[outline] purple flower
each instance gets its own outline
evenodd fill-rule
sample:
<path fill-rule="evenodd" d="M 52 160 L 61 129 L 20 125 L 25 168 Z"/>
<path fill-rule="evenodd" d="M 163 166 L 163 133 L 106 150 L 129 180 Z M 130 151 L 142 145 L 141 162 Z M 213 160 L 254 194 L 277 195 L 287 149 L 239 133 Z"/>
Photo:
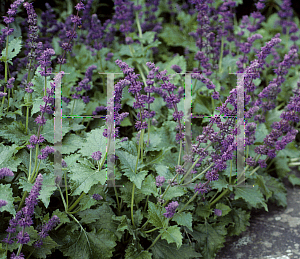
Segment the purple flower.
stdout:
<path fill-rule="evenodd" d="M 102 200 L 103 198 L 101 195 L 97 194 L 93 194 L 92 198 L 93 196 L 93 200 L 94 199 L 98 201 L 98 200 Z"/>
<path fill-rule="evenodd" d="M 114 55 L 113 53 L 108 53 L 106 58 L 104 59 L 107 61 L 111 59 Z"/>
<path fill-rule="evenodd" d="M 45 160 L 48 156 L 50 153 L 54 153 L 55 151 L 56 150 L 52 147 L 47 146 L 43 149 L 41 149 L 42 155 L 38 155 L 38 159 Z"/>
<path fill-rule="evenodd" d="M 164 176 L 157 176 L 156 179 L 156 186 L 159 187 L 160 187 L 164 184 L 165 180 Z"/>
<path fill-rule="evenodd" d="M 0 171 L 0 179 L 1 179 L 6 176 L 14 176 L 14 173 L 7 167 L 3 168 L 1 168 Z"/>
<path fill-rule="evenodd" d="M 42 243 L 43 245 L 42 239 L 46 238 L 49 234 L 47 233 L 52 230 L 56 225 L 60 223 L 60 220 L 57 215 L 53 215 L 51 219 L 46 224 L 41 227 L 41 231 L 37 234 L 40 236 L 40 239 L 33 245 L 37 248 L 41 247 Z"/>
<path fill-rule="evenodd" d="M 13 252 L 11 255 L 10 259 L 25 259 L 23 252 L 22 254 L 21 252 L 19 256 L 18 256 Z"/>
<path fill-rule="evenodd" d="M 62 167 L 65 167 L 63 168 L 67 167 L 67 163 L 62 159 Z"/>
<path fill-rule="evenodd" d="M 94 152 L 92 155 L 92 158 L 97 161 L 101 159 L 102 153 L 100 151 L 96 151 L 98 152 Z"/>
<path fill-rule="evenodd" d="M 222 215 L 222 210 L 216 209 L 214 211 L 215 215 L 220 216 Z"/>
<path fill-rule="evenodd" d="M 178 165 L 176 167 L 175 165 L 176 173 L 183 175 L 183 173 L 184 175 L 186 171 L 187 170 L 182 167 L 184 166 Z"/>
<path fill-rule="evenodd" d="M 165 208 L 167 212 L 163 214 L 166 218 L 171 218 L 173 217 L 175 213 L 177 208 L 179 205 L 177 201 L 171 201 L 173 202 L 169 203 L 170 204 L 166 207 Z"/>
<path fill-rule="evenodd" d="M 207 193 L 209 190 L 211 188 L 206 186 L 206 185 L 209 181 L 208 182 L 204 184 L 200 183 L 196 184 L 195 188 L 194 188 L 196 193 L 197 191 L 199 195 L 200 191 L 201 193 L 202 194 Z"/>
<path fill-rule="evenodd" d="M 75 6 L 75 9 L 78 11 L 86 9 L 85 8 L 84 4 L 81 2 L 79 3 Z"/>
<path fill-rule="evenodd" d="M 7 201 L 3 200 L 0 199 L 0 208 L 7 205 Z"/>
<path fill-rule="evenodd" d="M 24 231 L 20 231 L 17 235 L 17 239 L 18 239 L 17 243 L 23 244 L 27 244 L 30 240 L 29 234 L 26 232 L 24 234 Z"/>
<path fill-rule="evenodd" d="M 176 65 L 172 65 L 171 68 L 172 69 L 177 73 L 181 73 L 182 70 L 180 66 Z"/>

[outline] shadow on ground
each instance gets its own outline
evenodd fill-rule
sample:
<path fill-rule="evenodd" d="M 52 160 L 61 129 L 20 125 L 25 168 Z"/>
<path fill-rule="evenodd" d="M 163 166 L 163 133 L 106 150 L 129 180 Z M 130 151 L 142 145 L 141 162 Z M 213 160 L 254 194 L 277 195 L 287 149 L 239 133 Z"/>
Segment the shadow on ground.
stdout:
<path fill-rule="evenodd" d="M 216 259 L 242 259 L 293 259 L 300 258 L 300 186 L 294 186 L 284 177 L 283 182 L 287 190 L 287 208 L 280 207 L 272 203 L 268 203 L 268 208 L 269 212 L 265 212 L 264 208 L 253 210 L 251 214 L 250 225 L 240 236 L 227 237 L 223 247 L 217 254 Z M 291 170 L 300 178 L 300 172 L 295 168 Z"/>

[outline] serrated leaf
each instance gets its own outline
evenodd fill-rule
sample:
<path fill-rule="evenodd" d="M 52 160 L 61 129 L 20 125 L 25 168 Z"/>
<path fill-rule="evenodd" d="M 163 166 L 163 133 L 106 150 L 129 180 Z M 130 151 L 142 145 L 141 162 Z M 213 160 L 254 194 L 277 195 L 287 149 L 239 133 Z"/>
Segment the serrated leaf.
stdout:
<path fill-rule="evenodd" d="M 228 206 L 222 203 L 217 203 L 216 208 L 217 209 L 222 210 L 222 215 L 221 215 L 222 217 L 228 214 L 231 210 L 232 209 Z"/>
<path fill-rule="evenodd" d="M 87 209 L 83 211 L 81 211 L 77 213 L 81 219 L 80 222 L 82 224 L 89 224 L 95 222 L 99 219 L 100 215 L 100 214 L 102 210 L 101 208 L 96 208 L 98 209 Z"/>
<path fill-rule="evenodd" d="M 13 39 L 10 43 L 9 41 L 7 52 L 7 57 L 6 54 L 6 48 L 3 49 L 1 54 L 3 55 L 1 56 L 6 58 L 6 60 L 11 60 L 18 55 L 21 50 L 22 44 L 21 46 L 22 41 L 22 37 L 20 35 L 20 37 Z"/>
<path fill-rule="evenodd" d="M 43 174 L 43 179 L 41 191 L 39 193 L 38 199 L 40 199 L 44 204 L 46 208 L 47 208 L 50 202 L 50 198 L 53 193 L 57 188 L 55 185 L 55 181 L 56 175 L 55 177 L 53 173 L 49 174 Z M 23 190 L 24 191 L 30 192 L 32 188 L 34 185 L 34 183 L 31 183 L 21 178 L 19 180 L 20 189 L 21 187 Z"/>
<path fill-rule="evenodd" d="M 136 162 L 137 158 L 127 152 L 118 150 L 116 153 L 119 158 L 121 164 L 121 168 L 124 172 L 124 173 L 130 180 L 130 181 L 134 183 L 138 189 L 141 189 L 141 184 L 148 172 L 146 171 L 135 172 Z M 141 166 L 140 159 L 138 164 L 137 171 Z"/>
<path fill-rule="evenodd" d="M 45 125 L 43 126 L 42 131 L 41 133 L 44 137 L 49 143 L 54 144 L 54 121 L 52 118 L 51 120 L 47 120 Z M 70 131 L 70 127 L 66 123 L 62 123 L 62 137 L 63 137 Z"/>
<path fill-rule="evenodd" d="M 186 213 L 187 212 L 183 212 L 179 213 L 175 213 L 173 217 L 172 216 L 172 220 L 176 221 L 178 224 L 178 225 L 182 226 L 186 226 L 188 228 L 192 231 L 193 231 L 192 226 L 192 214 L 190 212 Z"/>
<path fill-rule="evenodd" d="M 150 173 L 142 183 L 141 192 L 146 195 L 151 195 L 152 193 L 155 197 L 159 194 L 157 194 L 158 190 L 156 186 L 155 179 L 153 175 L 151 174 Z"/>
<path fill-rule="evenodd" d="M 40 106 L 43 106 L 44 108 L 45 102 L 42 100 L 44 99 L 38 98 L 36 99 L 34 99 L 33 104 L 33 106 L 31 112 L 32 115 L 40 112 Z"/>
<path fill-rule="evenodd" d="M 61 153 L 64 154 L 68 154 L 73 153 L 82 147 L 83 143 L 83 141 L 81 137 L 77 135 L 73 134 L 69 134 L 63 138 L 62 148 Z"/>
<path fill-rule="evenodd" d="M 149 201 L 148 206 L 148 216 L 149 222 L 153 224 L 153 226 L 160 228 L 164 227 L 165 221 L 166 223 L 166 219 L 163 215 L 164 211 L 164 209 L 158 205 L 153 203 L 154 202 Z"/>
<path fill-rule="evenodd" d="M 100 182 L 103 185 L 106 181 L 106 169 L 100 170 L 102 171 L 94 170 L 93 170 L 88 167 L 81 164 L 76 163 L 76 165 L 75 165 L 70 168 L 71 172 L 69 175 L 70 180 L 74 182 L 73 189 L 75 189 L 72 195 L 78 195 L 82 193 L 83 192 L 88 193 L 91 187 L 96 184 Z"/>
<path fill-rule="evenodd" d="M 298 185 L 300 185 L 300 178 L 293 174 L 292 174 L 288 176 L 288 179 L 293 186 Z"/>
<path fill-rule="evenodd" d="M 182 235 L 180 231 L 180 229 L 176 224 L 175 226 L 171 226 L 164 230 L 165 229 L 158 231 L 163 234 L 162 235 L 161 238 L 166 240 L 169 243 L 176 243 L 177 249 L 179 249 L 181 247 L 182 243 L 182 239 L 183 239 Z"/>
<path fill-rule="evenodd" d="M 209 204 L 205 204 L 207 205 L 197 206 L 196 210 L 196 214 L 201 217 L 206 218 L 208 218 L 212 211 L 212 208 L 211 210 Z"/>
<path fill-rule="evenodd" d="M 166 240 L 162 240 L 158 242 L 150 249 L 153 255 L 153 259 L 171 259 L 178 258 L 183 259 L 200 258 L 202 254 L 195 252 L 196 251 L 192 247 L 186 244 L 183 244 L 178 250 L 174 243 L 168 244 Z"/>
<path fill-rule="evenodd" d="M 268 209 L 267 205 L 264 200 L 264 198 L 257 185 L 254 185 L 254 187 L 249 188 L 235 187 L 235 199 L 241 198 L 244 200 L 253 207 L 256 208 L 264 207 L 267 212 L 268 210 Z"/>
<path fill-rule="evenodd" d="M 223 244 L 225 241 L 225 236 L 227 233 L 225 226 L 221 226 L 210 224 L 207 222 L 203 223 L 205 224 L 198 224 L 198 225 L 194 227 L 194 231 L 192 232 L 191 233 L 188 229 L 187 231 L 192 235 L 194 239 L 198 241 L 197 246 L 198 247 L 199 247 L 203 257 L 208 259 L 212 259 L 215 258 L 215 255 L 218 250 L 224 246 Z"/>
<path fill-rule="evenodd" d="M 223 218 L 226 218 L 227 216 L 231 218 L 231 223 L 233 223 L 228 228 L 228 235 L 231 236 L 235 235 L 239 235 L 244 231 L 246 230 L 246 226 L 250 226 L 249 220 L 250 218 L 250 212 L 245 211 L 240 208 L 235 208 L 231 210 L 230 214 Z"/>
<path fill-rule="evenodd" d="M 99 151 L 102 153 L 102 158 L 105 154 L 106 146 L 107 139 L 103 136 L 104 128 L 105 127 L 101 127 L 93 130 L 88 133 L 87 134 L 86 141 L 82 146 L 80 149 L 79 153 L 80 153 L 84 156 L 91 158 L 92 153 Z"/>
<path fill-rule="evenodd" d="M 29 140 L 29 136 L 25 134 L 25 127 L 21 121 L 14 121 L 10 124 L 3 125 L 3 126 L 0 130 L 0 134 L 2 138 L 19 145 L 25 141 Z"/>
<path fill-rule="evenodd" d="M 69 223 L 70 221 L 70 220 L 66 214 L 67 213 L 59 211 L 59 209 L 56 209 L 54 212 L 53 210 L 52 217 L 55 215 L 59 217 L 61 223 Z"/>
<path fill-rule="evenodd" d="M 3 206 L 0 208 L 0 212 L 6 211 L 10 213 L 14 216 L 16 215 L 16 213 L 15 208 L 13 203 L 14 201 L 12 188 L 11 190 L 10 185 L 6 184 L 7 185 L 0 184 L 0 200 L 3 200 L 7 202 L 7 205 Z"/>
<path fill-rule="evenodd" d="M 92 232 L 88 232 L 88 237 L 90 241 L 92 252 L 92 256 L 89 258 L 102 258 L 100 259 L 112 258 L 114 250 L 116 249 L 114 249 L 117 244 L 116 242 L 117 238 L 112 232 L 104 229 L 102 229 L 97 231 L 97 233 L 94 229 Z"/>
<path fill-rule="evenodd" d="M 256 175 L 255 183 L 260 187 L 260 189 L 265 196 L 266 196 L 266 200 L 268 200 L 272 195 L 272 191 L 268 189 L 268 187 L 266 186 L 264 177 L 261 175 Z"/>
<path fill-rule="evenodd" d="M 50 251 L 60 246 L 53 240 L 52 240 L 50 236 L 48 236 L 44 239 L 43 240 L 43 244 L 39 249 L 35 249 L 32 255 L 38 258 L 47 258 L 47 255 L 51 255 L 53 251 Z"/>
<path fill-rule="evenodd" d="M 4 161 L 8 160 L 14 155 L 19 151 L 16 148 L 19 146 L 15 144 L 14 144 L 10 146 L 6 146 L 2 144 L 0 144 L 0 168 L 2 168 L 2 165 Z"/>
<path fill-rule="evenodd" d="M 164 198 L 166 201 L 170 200 L 175 197 L 180 197 L 184 195 L 187 191 L 182 187 L 177 186 L 174 186 L 170 187 L 168 191 L 166 193 L 164 197 Z"/>

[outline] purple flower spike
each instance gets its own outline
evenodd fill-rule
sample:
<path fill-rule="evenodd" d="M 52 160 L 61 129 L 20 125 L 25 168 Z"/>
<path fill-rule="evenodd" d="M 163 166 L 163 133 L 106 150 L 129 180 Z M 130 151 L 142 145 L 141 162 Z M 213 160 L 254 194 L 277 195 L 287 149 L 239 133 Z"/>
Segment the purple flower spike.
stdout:
<path fill-rule="evenodd" d="M 54 215 L 43 227 L 42 225 L 41 231 L 37 234 L 40 236 L 40 240 L 35 243 L 34 246 L 37 248 L 41 247 L 43 243 L 42 240 L 43 239 L 47 237 L 49 235 L 48 232 L 52 230 L 56 225 L 60 223 L 60 220 L 57 215 Z"/>
<path fill-rule="evenodd" d="M 26 258 L 24 257 L 23 253 L 19 253 L 21 254 L 18 256 L 13 252 L 11 255 L 10 259 L 22 259 Z"/>
<path fill-rule="evenodd" d="M 6 176 L 14 176 L 14 174 L 9 168 L 5 167 L 5 168 L 0 169 L 0 179 L 1 179 Z"/>
<path fill-rule="evenodd" d="M 102 153 L 100 151 L 96 151 L 98 152 L 94 152 L 92 155 L 92 158 L 97 161 L 101 159 Z"/>
<path fill-rule="evenodd" d="M 171 218 L 173 217 L 175 213 L 177 208 L 179 205 L 177 201 L 173 201 L 166 207 L 165 208 L 167 212 L 163 214 L 166 218 Z"/>
<path fill-rule="evenodd" d="M 165 180 L 164 176 L 157 176 L 156 179 L 156 183 L 157 187 L 160 187 L 164 184 Z"/>

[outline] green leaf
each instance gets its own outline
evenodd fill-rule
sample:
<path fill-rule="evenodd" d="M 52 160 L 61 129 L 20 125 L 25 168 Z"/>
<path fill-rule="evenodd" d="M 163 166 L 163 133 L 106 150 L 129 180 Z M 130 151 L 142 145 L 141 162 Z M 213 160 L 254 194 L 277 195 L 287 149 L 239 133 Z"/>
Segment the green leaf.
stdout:
<path fill-rule="evenodd" d="M 192 214 L 190 212 L 186 213 L 187 212 L 183 212 L 179 213 L 175 213 L 175 214 L 172 218 L 172 220 L 176 221 L 178 224 L 178 225 L 182 226 L 186 226 L 188 228 L 192 231 L 193 231 L 192 226 Z"/>
<path fill-rule="evenodd" d="M 300 185 L 300 178 L 293 174 L 292 174 L 288 176 L 288 179 L 293 186 L 298 185 Z"/>
<path fill-rule="evenodd" d="M 7 205 L 3 206 L 0 208 L 0 212 L 6 211 L 15 216 L 16 214 L 15 208 L 13 203 L 14 201 L 12 188 L 8 187 L 11 185 L 7 184 L 6 185 L 0 184 L 0 200 L 3 200 L 7 202 Z"/>
<path fill-rule="evenodd" d="M 103 229 L 101 229 L 96 232 L 95 229 L 93 231 L 88 233 L 88 237 L 90 242 L 92 251 L 92 256 L 89 258 L 104 258 L 112 258 L 114 250 L 116 249 L 114 249 L 117 244 L 116 242 L 117 238 L 113 233 L 107 230 Z"/>
<path fill-rule="evenodd" d="M 268 189 L 268 188 L 265 183 L 266 183 L 266 181 L 262 175 L 256 175 L 255 183 L 260 187 L 260 189 L 262 192 L 266 197 L 266 201 L 268 201 L 268 200 L 272 195 L 272 191 Z"/>
<path fill-rule="evenodd" d="M 77 163 L 70 168 L 71 172 L 69 175 L 70 180 L 74 182 L 73 188 L 71 188 L 75 191 L 71 194 L 74 195 L 78 195 L 82 193 L 83 192 L 88 193 L 91 187 L 96 184 L 100 182 L 103 185 L 106 181 L 106 169 L 104 169 L 100 171 L 91 169 L 87 166 L 82 165 L 82 164 Z"/>
<path fill-rule="evenodd" d="M 51 120 L 47 120 L 45 125 L 43 126 L 42 131 L 41 133 L 44 137 L 49 143 L 54 144 L 54 121 L 52 118 Z M 70 131 L 70 127 L 66 123 L 62 123 L 62 137 L 63 137 Z"/>
<path fill-rule="evenodd" d="M 148 31 L 142 34 L 142 38 L 138 37 L 138 38 L 142 44 L 145 44 L 147 42 L 149 44 L 153 42 L 154 40 L 154 39 L 156 32 L 150 31 Z"/>
<path fill-rule="evenodd" d="M 229 215 L 227 215 L 223 218 L 229 217 L 231 222 L 231 225 L 229 225 L 228 230 L 228 235 L 231 236 L 235 235 L 237 236 L 241 234 L 242 232 L 246 230 L 246 226 L 250 226 L 249 220 L 250 218 L 250 212 L 245 211 L 240 208 L 234 208 L 230 211 Z"/>
<path fill-rule="evenodd" d="M 153 226 L 160 228 L 164 227 L 165 223 L 166 223 L 166 219 L 163 215 L 164 211 L 164 209 L 158 205 L 153 203 L 154 202 L 149 201 L 148 204 L 148 217 L 150 224 L 151 222 Z"/>
<path fill-rule="evenodd" d="M 156 197 L 158 194 L 158 190 L 156 186 L 156 181 L 153 175 L 151 174 L 150 173 L 142 183 L 141 192 L 146 195 L 150 195 L 152 194 Z"/>
<path fill-rule="evenodd" d="M 82 137 L 79 136 L 75 134 L 69 134 L 63 138 L 62 147 L 61 153 L 64 154 L 68 154 L 73 153 L 79 149 L 82 148 L 83 144 Z"/>
<path fill-rule="evenodd" d="M 0 130 L 1 139 L 2 138 L 8 140 L 18 145 L 18 147 L 22 143 L 28 140 L 29 140 L 29 136 L 25 134 L 25 127 L 21 121 L 14 121 L 10 124 L 3 125 L 3 126 Z"/>
<path fill-rule="evenodd" d="M 222 203 L 217 203 L 216 208 L 217 209 L 222 210 L 222 215 L 221 215 L 222 217 L 227 215 L 231 210 L 232 209 L 228 206 Z"/>
<path fill-rule="evenodd" d="M 118 238 L 119 241 L 124 233 L 117 231 L 118 225 L 118 223 L 112 219 L 113 215 L 115 215 L 110 206 L 106 203 L 103 204 L 103 205 L 98 208 L 100 208 L 100 212 L 98 215 L 98 220 L 95 222 L 93 222 L 92 227 L 94 227 L 98 230 L 101 229 L 105 229 L 110 231 L 114 233 Z"/>
<path fill-rule="evenodd" d="M 33 108 L 31 110 L 31 115 L 35 114 L 40 112 L 40 106 L 44 106 L 45 105 L 45 101 L 44 103 L 43 99 L 39 98 L 35 99 L 34 98 L 33 104 Z"/>
<path fill-rule="evenodd" d="M 51 255 L 54 251 L 50 251 L 55 249 L 56 248 L 60 246 L 53 240 L 52 240 L 50 236 L 48 236 L 44 239 L 43 240 L 43 244 L 39 249 L 35 249 L 32 255 L 36 257 L 37 258 L 47 258 L 47 255 Z"/>
<path fill-rule="evenodd" d="M 80 149 L 79 153 L 80 153 L 84 156 L 91 158 L 92 153 L 99 151 L 102 153 L 102 158 L 106 153 L 106 143 L 107 139 L 103 136 L 104 128 L 105 127 L 101 127 L 93 130 L 88 133 L 87 134 L 86 141 L 82 146 Z"/>
<path fill-rule="evenodd" d="M 152 254 L 150 252 L 146 251 L 140 251 L 144 248 L 138 243 L 136 244 L 132 243 L 128 245 L 128 247 L 125 252 L 125 259 L 133 259 L 131 258 L 138 259 L 150 259 L 152 258 Z"/>
<path fill-rule="evenodd" d="M 21 36 L 19 37 L 14 39 L 8 44 L 8 48 L 7 57 L 6 54 L 6 48 L 2 50 L 2 55 L 1 59 L 6 59 L 1 61 L 4 61 L 11 60 L 18 55 L 21 50 L 22 44 L 21 46 L 22 41 L 22 37 Z"/>
<path fill-rule="evenodd" d="M 175 197 L 180 197 L 184 195 L 184 194 L 188 192 L 182 187 L 177 186 L 174 186 L 170 187 L 168 191 L 166 193 L 164 197 L 164 198 L 166 201 L 170 200 Z"/>
<path fill-rule="evenodd" d="M 170 74 L 172 74 L 170 75 L 177 73 L 170 67 L 173 65 L 178 65 L 180 66 L 182 70 L 181 73 L 185 73 L 186 71 L 186 61 L 184 57 L 179 55 L 174 56 L 176 57 L 171 58 L 169 62 L 167 62 L 165 68 L 163 68 L 167 70 L 167 75 Z M 181 77 L 177 76 L 173 78 L 175 79 L 174 80 L 179 78 Z"/>
<path fill-rule="evenodd" d="M 85 104 L 82 99 L 74 99 L 69 102 L 68 107 L 72 107 L 72 109 L 70 111 L 70 115 L 80 116 L 84 115 L 85 111 Z M 74 109 L 73 107 L 74 104 Z"/>
<path fill-rule="evenodd" d="M 70 221 L 70 220 L 65 212 L 62 212 L 58 210 L 60 209 L 56 209 L 54 212 L 53 210 L 52 217 L 55 215 L 59 217 L 61 223 L 69 223 Z"/>
<path fill-rule="evenodd" d="M 130 204 L 131 204 L 132 191 L 133 185 L 134 184 L 129 181 L 128 181 L 123 184 L 125 186 L 121 188 L 120 189 L 122 194 L 121 197 L 123 201 L 123 203 Z M 134 196 L 134 200 L 136 204 L 137 204 L 145 198 L 145 196 L 141 191 L 140 189 L 136 188 L 135 187 Z"/>
<path fill-rule="evenodd" d="M 158 242 L 150 249 L 153 255 L 153 259 L 172 259 L 176 258 L 185 259 L 198 258 L 202 255 L 199 253 L 195 252 L 194 248 L 193 248 L 187 244 L 182 244 L 182 245 L 178 250 L 174 243 L 168 244 L 166 240 L 161 240 Z"/>
<path fill-rule="evenodd" d="M 182 235 L 180 231 L 180 229 L 176 224 L 175 226 L 171 226 L 166 229 L 162 229 L 158 232 L 162 233 L 162 234 L 161 238 L 164 239 L 169 243 L 176 243 L 177 249 L 178 249 L 181 247 L 182 243 L 182 239 L 183 239 Z"/>
<path fill-rule="evenodd" d="M 134 183 L 138 189 L 141 189 L 141 184 L 148 172 L 146 171 L 142 171 L 137 173 L 135 168 L 136 166 L 136 162 L 137 158 L 133 155 L 129 154 L 130 153 L 123 151 L 120 150 L 116 151 L 116 154 L 119 158 L 121 164 L 121 168 L 124 172 L 124 173 L 130 180 L 130 181 Z M 141 166 L 140 159 L 138 164 L 137 171 Z"/>
<path fill-rule="evenodd" d="M 212 209 L 210 209 L 209 204 L 208 204 L 201 206 L 197 206 L 196 210 L 196 214 L 201 217 L 204 218 L 208 218 L 212 211 Z"/>
<path fill-rule="evenodd" d="M 216 252 L 225 245 L 222 244 L 225 242 L 225 236 L 227 233 L 225 226 L 219 226 L 215 224 L 210 224 L 207 222 L 203 223 L 205 224 L 198 224 L 198 225 L 194 227 L 194 231 L 192 232 L 188 230 L 188 233 L 192 235 L 194 239 L 198 241 L 197 246 L 200 250 L 202 253 L 203 258 L 211 259 L 215 258 Z"/>
<path fill-rule="evenodd" d="M 275 159 L 275 163 L 274 163 L 276 168 L 276 172 L 279 178 L 284 178 L 287 174 L 287 173 L 291 171 L 291 170 L 288 165 L 290 159 L 284 156 L 277 156 L 273 159 Z"/>
<path fill-rule="evenodd" d="M 46 208 L 47 208 L 50 202 L 50 198 L 53 193 L 57 188 L 55 185 L 55 181 L 56 175 L 55 177 L 53 173 L 49 174 L 43 174 L 43 178 L 42 187 L 39 195 L 38 198 L 39 199 L 43 202 Z M 20 178 L 19 181 L 20 188 L 24 189 L 22 190 L 25 191 L 30 192 L 34 184 L 27 181 L 27 179 Z"/>
<path fill-rule="evenodd" d="M 81 219 L 80 222 L 82 224 L 89 224 L 95 222 L 99 219 L 99 216 L 101 212 L 103 209 L 100 207 L 96 208 L 98 209 L 87 209 L 83 211 L 81 211 L 77 213 Z"/>
<path fill-rule="evenodd" d="M 14 144 L 10 146 L 6 146 L 2 144 L 0 144 L 0 168 L 2 168 L 3 161 L 4 162 L 8 160 L 14 155 L 19 151 L 16 148 L 19 146 L 15 144 Z"/>
<path fill-rule="evenodd" d="M 264 142 L 264 138 L 269 134 L 269 132 L 265 124 L 263 123 L 260 124 L 259 123 L 257 127 L 256 125 L 255 138 L 256 138 L 255 142 L 262 142 L 262 143 Z"/>
<path fill-rule="evenodd" d="M 272 191 L 272 197 L 270 197 L 270 201 L 273 202 L 277 203 L 278 206 L 281 206 L 286 207 L 287 205 L 286 190 L 283 183 L 281 182 L 277 179 L 268 175 L 264 175 L 265 180 L 266 180 L 265 184 L 268 189 Z"/>
<path fill-rule="evenodd" d="M 257 185 L 253 185 L 255 186 L 250 188 L 242 187 L 235 187 L 235 199 L 241 198 L 251 205 L 251 207 L 258 208 L 264 207 L 267 212 L 268 210 L 268 209 L 267 205 L 264 200 L 264 198 L 260 190 L 259 190 Z"/>

